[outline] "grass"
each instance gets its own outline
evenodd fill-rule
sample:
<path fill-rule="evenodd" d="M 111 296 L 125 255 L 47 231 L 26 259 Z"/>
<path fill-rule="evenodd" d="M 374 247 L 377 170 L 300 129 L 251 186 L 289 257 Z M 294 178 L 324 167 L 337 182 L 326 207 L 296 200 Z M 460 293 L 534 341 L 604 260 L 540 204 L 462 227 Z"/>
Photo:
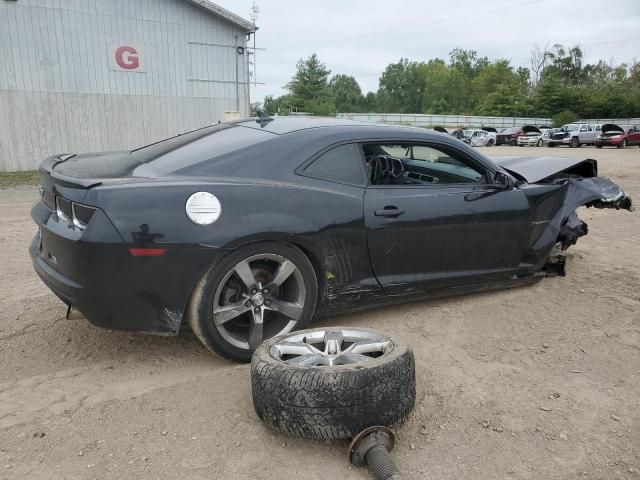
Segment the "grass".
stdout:
<path fill-rule="evenodd" d="M 24 185 L 38 185 L 40 180 L 40 175 L 38 171 L 34 170 L 32 171 L 8 172 L 0 172 L 0 188 L 4 188 L 8 187 Z"/>

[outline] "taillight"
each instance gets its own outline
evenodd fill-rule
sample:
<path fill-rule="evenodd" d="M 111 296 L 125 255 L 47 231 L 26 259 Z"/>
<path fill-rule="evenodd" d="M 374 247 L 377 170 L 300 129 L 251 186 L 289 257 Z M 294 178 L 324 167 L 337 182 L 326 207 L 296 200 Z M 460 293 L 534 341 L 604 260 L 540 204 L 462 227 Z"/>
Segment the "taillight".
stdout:
<path fill-rule="evenodd" d="M 91 218 L 95 211 L 95 208 L 70 201 L 60 196 L 56 196 L 55 199 L 56 212 L 59 219 L 65 221 L 71 221 L 75 227 L 84 230 L 87 226 Z"/>
<path fill-rule="evenodd" d="M 72 202 L 59 196 L 56 196 L 56 210 L 58 217 L 62 220 L 67 220 L 71 219 L 72 215 Z"/>
<path fill-rule="evenodd" d="M 77 203 L 73 202 L 72 204 L 73 220 L 74 225 L 79 228 L 84 229 L 86 228 L 91 218 L 95 211 L 95 208 Z"/>

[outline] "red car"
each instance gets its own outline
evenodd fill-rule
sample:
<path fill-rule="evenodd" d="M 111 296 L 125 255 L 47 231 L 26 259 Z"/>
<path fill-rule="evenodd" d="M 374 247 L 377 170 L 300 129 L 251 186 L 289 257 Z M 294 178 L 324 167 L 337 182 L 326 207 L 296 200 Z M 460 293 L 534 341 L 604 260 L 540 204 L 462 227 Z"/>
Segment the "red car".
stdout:
<path fill-rule="evenodd" d="M 511 146 L 516 146 L 518 137 L 526 134 L 532 131 L 539 131 L 537 127 L 530 125 L 526 125 L 521 127 L 512 127 L 506 128 L 496 135 L 496 145 L 500 145 L 507 144 Z"/>
<path fill-rule="evenodd" d="M 636 126 L 626 125 L 604 124 L 602 127 L 602 132 L 596 139 L 595 144 L 596 148 L 601 148 L 604 146 L 614 146 L 618 148 L 624 148 L 627 146 L 636 145 L 640 145 L 640 127 Z"/>

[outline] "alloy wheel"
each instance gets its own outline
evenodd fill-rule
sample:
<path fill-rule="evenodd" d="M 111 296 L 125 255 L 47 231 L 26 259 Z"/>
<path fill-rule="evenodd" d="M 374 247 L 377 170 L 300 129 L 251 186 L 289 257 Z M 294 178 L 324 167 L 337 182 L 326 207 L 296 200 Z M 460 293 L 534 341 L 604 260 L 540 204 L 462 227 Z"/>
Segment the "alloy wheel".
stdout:
<path fill-rule="evenodd" d="M 235 347 L 247 350 L 255 350 L 267 338 L 287 333 L 294 329 L 303 312 L 306 295 L 306 290 L 301 272 L 294 262 L 280 255 L 269 253 L 251 256 L 239 262 L 224 276 L 217 289 L 213 299 L 213 323 L 225 340 Z"/>
<path fill-rule="evenodd" d="M 272 357 L 290 365 L 307 366 L 329 366 L 363 364 L 368 363 L 389 353 L 393 350 L 394 344 L 390 339 L 380 334 L 366 331 L 351 329 L 335 329 L 318 329 L 289 336 L 273 344 L 269 352 Z"/>

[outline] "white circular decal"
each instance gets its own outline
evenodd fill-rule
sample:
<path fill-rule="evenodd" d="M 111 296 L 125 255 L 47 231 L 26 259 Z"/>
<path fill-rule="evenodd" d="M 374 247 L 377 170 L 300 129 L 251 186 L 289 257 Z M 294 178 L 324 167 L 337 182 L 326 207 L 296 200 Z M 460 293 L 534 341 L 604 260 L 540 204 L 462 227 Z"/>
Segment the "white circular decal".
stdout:
<path fill-rule="evenodd" d="M 217 197 L 210 193 L 206 192 L 198 192 L 191 195 L 186 202 L 186 214 L 191 221 L 198 225 L 208 225 L 213 223 L 221 216 L 221 204 Z"/>

